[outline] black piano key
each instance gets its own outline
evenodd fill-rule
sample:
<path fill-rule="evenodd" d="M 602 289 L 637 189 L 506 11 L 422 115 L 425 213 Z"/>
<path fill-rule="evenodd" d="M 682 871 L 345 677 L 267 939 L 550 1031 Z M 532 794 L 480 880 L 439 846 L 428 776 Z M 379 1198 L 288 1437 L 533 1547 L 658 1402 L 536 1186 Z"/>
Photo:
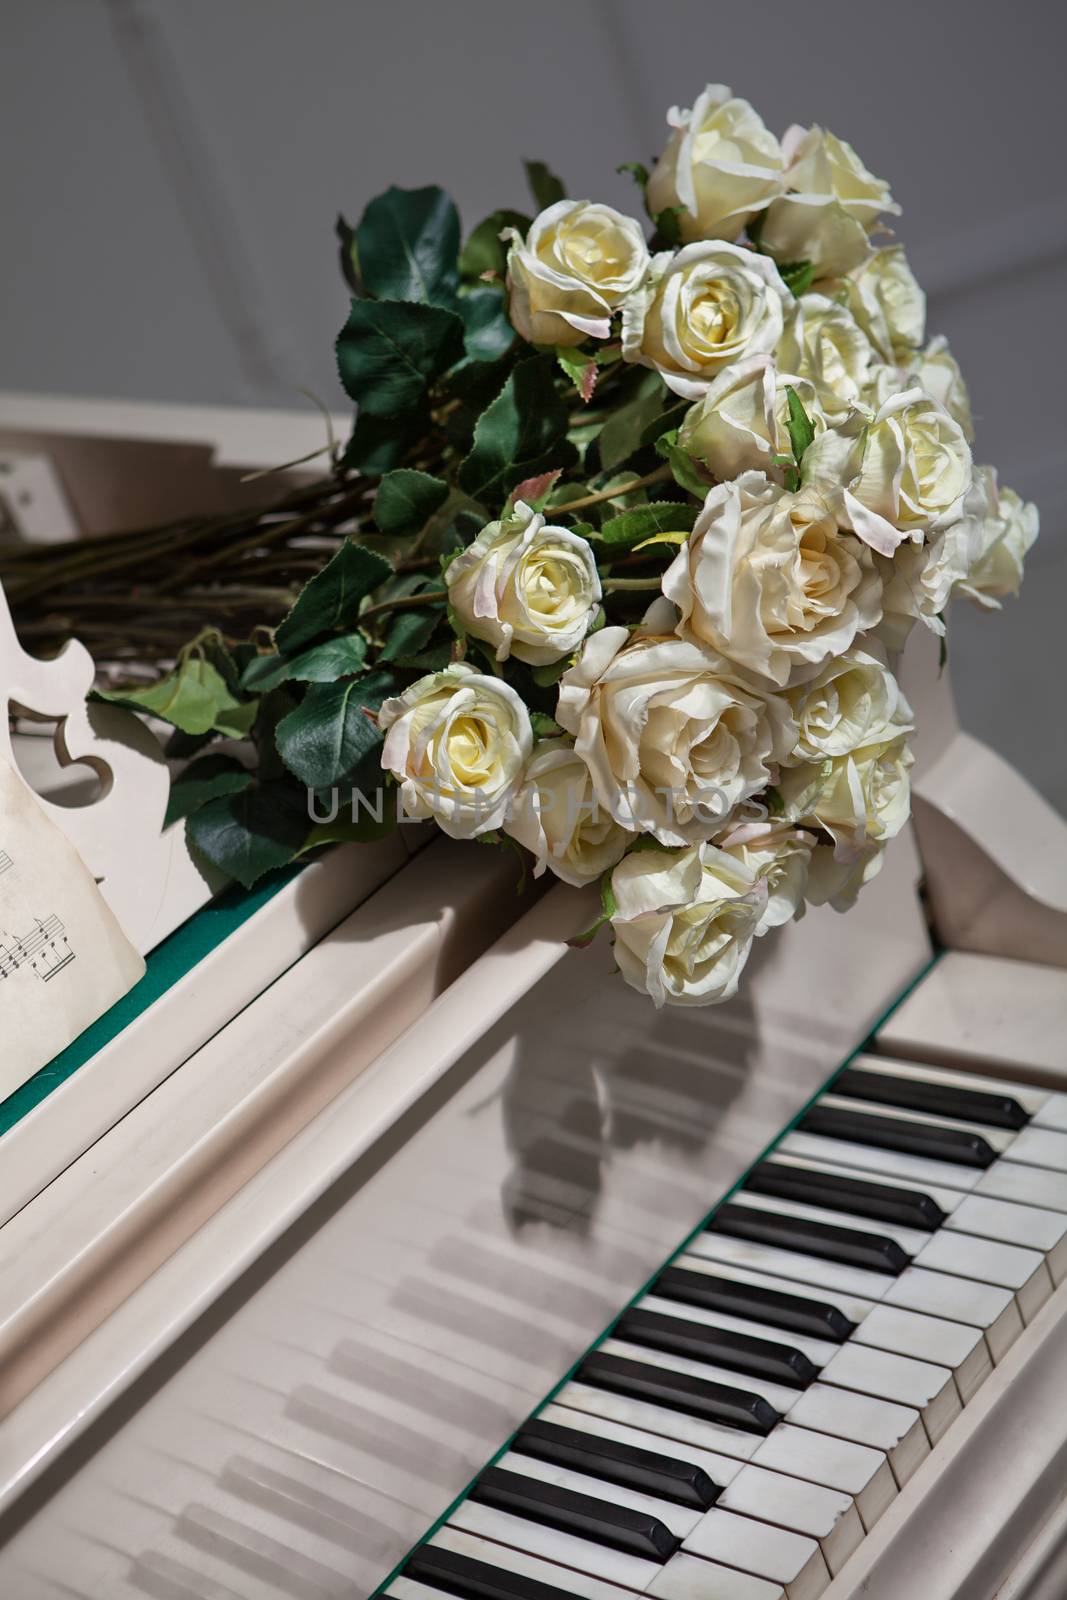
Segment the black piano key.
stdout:
<path fill-rule="evenodd" d="M 765 1160 L 751 1171 L 744 1184 L 745 1189 L 765 1196 L 837 1210 L 928 1232 L 935 1232 L 945 1223 L 946 1215 L 933 1197 L 921 1192 L 901 1188 L 888 1184 Z"/>
<path fill-rule="evenodd" d="M 782 1418 L 776 1409 L 760 1395 L 738 1388 L 636 1360 L 595 1351 L 581 1364 L 575 1375 L 578 1381 L 689 1414 L 714 1423 L 764 1435 L 770 1432 Z"/>
<path fill-rule="evenodd" d="M 472 1501 L 662 1564 L 677 1552 L 682 1540 L 655 1516 L 501 1468 L 491 1467 L 482 1473 L 469 1493 Z"/>
<path fill-rule="evenodd" d="M 1001 1093 L 989 1092 L 867 1071 L 860 1068 L 846 1068 L 833 1083 L 832 1092 L 849 1097 L 1007 1130 L 1020 1130 L 1028 1124 L 1029 1116 L 1016 1099 Z"/>
<path fill-rule="evenodd" d="M 841 1264 L 897 1275 L 909 1265 L 910 1258 L 896 1241 L 885 1236 L 727 1203 L 719 1208 L 709 1224 L 709 1231 L 777 1248 L 801 1252 Z"/>
<path fill-rule="evenodd" d="M 706 1510 L 714 1504 L 721 1490 L 700 1465 L 584 1431 L 536 1419 L 526 1423 L 512 1441 L 511 1450 L 563 1467 L 578 1471 L 697 1510 Z"/>
<path fill-rule="evenodd" d="M 546 1584 L 540 1581 L 443 1548 L 427 1545 L 412 1552 L 402 1570 L 402 1576 L 463 1600 L 576 1600 L 573 1590 Z M 560 1578 L 566 1580 L 566 1573 L 560 1568 Z"/>
<path fill-rule="evenodd" d="M 659 1296 L 744 1319 L 758 1321 L 783 1330 L 840 1343 L 850 1338 L 856 1325 L 835 1306 L 787 1292 L 679 1267 L 668 1267 L 663 1270 L 653 1284 L 652 1291 Z"/>
<path fill-rule="evenodd" d="M 818 1377 L 818 1369 L 803 1352 L 778 1342 L 638 1308 L 624 1312 L 614 1330 L 618 1337 L 666 1352 L 709 1362 L 753 1376 L 804 1389 Z"/>
<path fill-rule="evenodd" d="M 963 1130 L 858 1112 L 846 1108 L 816 1105 L 802 1117 L 797 1126 L 802 1131 L 880 1148 L 971 1167 L 988 1168 L 996 1159 L 996 1153 L 982 1136 Z"/>

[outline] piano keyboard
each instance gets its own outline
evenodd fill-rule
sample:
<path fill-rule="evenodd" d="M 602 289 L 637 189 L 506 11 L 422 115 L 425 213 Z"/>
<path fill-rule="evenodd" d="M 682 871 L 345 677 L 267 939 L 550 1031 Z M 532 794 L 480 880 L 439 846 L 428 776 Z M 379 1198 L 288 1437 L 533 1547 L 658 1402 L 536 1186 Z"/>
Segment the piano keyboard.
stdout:
<path fill-rule="evenodd" d="M 817 1600 L 1067 1274 L 1067 1093 L 867 1055 L 855 1057 L 661 1271 L 379 1592 L 391 1600 L 626 1600 L 635 1593 L 671 1600 Z"/>

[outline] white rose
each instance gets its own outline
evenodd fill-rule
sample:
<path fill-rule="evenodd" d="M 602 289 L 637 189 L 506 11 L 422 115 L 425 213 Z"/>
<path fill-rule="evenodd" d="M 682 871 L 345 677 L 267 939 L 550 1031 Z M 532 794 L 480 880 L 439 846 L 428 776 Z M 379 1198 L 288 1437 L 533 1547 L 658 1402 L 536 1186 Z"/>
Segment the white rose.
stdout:
<path fill-rule="evenodd" d="M 906 360 L 922 345 L 925 334 L 926 298 L 911 270 L 902 247 L 894 245 L 876 251 L 846 281 L 850 307 L 857 321 L 882 359 L 890 363 Z"/>
<path fill-rule="evenodd" d="M 594 881 L 621 859 L 632 837 L 600 805 L 592 788 L 589 768 L 565 739 L 551 739 L 538 742 L 526 767 L 523 784 L 503 829 L 536 857 L 535 876 L 541 876 L 547 868 L 564 881 L 578 887 Z"/>
<path fill-rule="evenodd" d="M 767 901 L 756 930 L 757 937 L 802 915 L 810 862 L 815 841 L 814 836 L 780 820 L 742 823 L 717 842 L 720 848 L 746 865 L 767 886 Z"/>
<path fill-rule="evenodd" d="M 901 541 L 942 529 L 960 518 L 972 476 L 971 453 L 961 427 L 935 399 L 916 388 L 891 397 L 870 418 L 853 418 L 845 431 L 825 433 L 810 445 L 802 461 L 804 480 L 823 490 L 840 522 L 882 555 L 891 556 Z"/>
<path fill-rule="evenodd" d="M 518 787 L 533 740 L 528 712 L 520 696 L 501 679 L 483 675 L 464 664 L 454 664 L 415 682 L 401 696 L 385 701 L 379 712 L 379 724 L 386 732 L 381 765 L 398 779 L 406 814 L 421 819 L 435 818 L 442 830 L 456 838 L 468 838 L 499 826 Z"/>
<path fill-rule="evenodd" d="M 522 338 L 539 345 L 576 345 L 588 337 L 609 338 L 611 317 L 625 299 L 641 283 L 650 261 L 641 224 L 605 205 L 581 201 L 561 200 L 538 214 L 524 242 L 515 229 L 506 229 L 502 235 L 511 239 L 507 268 L 510 320 Z"/>
<path fill-rule="evenodd" d="M 748 674 L 779 687 L 816 672 L 823 662 L 848 648 L 857 632 L 875 626 L 881 614 L 881 584 L 871 553 L 853 535 L 841 532 L 824 499 L 810 488 L 792 494 L 769 482 L 762 474 L 752 472 L 710 490 L 689 538 L 663 576 L 662 591 L 680 609 L 679 633 L 720 653 Z"/>
<path fill-rule="evenodd" d="M 821 294 L 807 293 L 796 302 L 787 318 L 778 356 L 781 365 L 804 376 L 814 387 L 827 421 L 831 426 L 845 420 L 862 396 L 869 381 L 872 352 L 869 341 L 847 307 Z"/>
<path fill-rule="evenodd" d="M 789 821 L 811 828 L 822 828 L 833 839 L 838 862 L 854 862 L 870 844 L 880 845 L 895 837 L 907 822 L 910 812 L 910 786 L 908 774 L 914 758 L 903 734 L 887 743 L 863 747 L 843 756 L 831 757 L 820 763 L 803 764 L 783 769 L 777 786 Z"/>
<path fill-rule="evenodd" d="M 653 258 L 651 273 L 642 288 L 628 299 L 623 309 L 622 344 L 624 359 L 658 370 L 666 385 L 684 398 L 700 399 L 720 369 L 747 356 L 772 353 L 782 334 L 784 307 L 790 295 L 769 258 L 732 243 L 710 241 L 688 245 L 676 253 L 663 252 Z"/>
<path fill-rule="evenodd" d="M 909 383 L 902 383 L 900 387 L 919 386 L 938 401 L 960 425 L 968 442 L 972 441 L 974 436 L 973 421 L 969 393 L 958 364 L 952 354 L 944 337 L 938 336 L 929 342 L 924 351 L 913 353 L 908 370 Z"/>
<path fill-rule="evenodd" d="M 852 908 L 861 889 L 879 873 L 884 863 L 886 845 L 869 842 L 840 858 L 831 844 L 818 844 L 811 854 L 805 896 L 808 903 L 814 906 L 827 904 L 840 913 Z"/>
<path fill-rule="evenodd" d="M 673 636 L 637 635 L 631 639 L 624 627 L 608 627 L 589 637 L 578 661 L 561 679 L 556 721 L 575 738 L 575 749 L 588 765 L 599 801 L 623 827 L 654 834 L 661 843 L 676 845 L 702 841 L 721 828 L 727 815 L 739 802 L 763 788 L 795 741 L 795 730 L 785 702 L 776 696 L 763 696 L 729 681 L 729 666 L 699 646 Z"/>
<path fill-rule="evenodd" d="M 626 855 L 611 875 L 615 909 L 610 919 L 615 935 L 615 957 L 624 978 L 632 987 L 650 995 L 658 1008 L 665 1004 L 707 1005 L 724 1001 L 734 994 L 766 902 L 766 886 L 744 863 L 707 843 L 678 853 L 650 849 Z"/>
<path fill-rule="evenodd" d="M 881 212 L 900 213 L 886 183 L 870 174 L 848 144 L 816 126 L 807 130 L 793 125 L 782 139 L 782 155 L 786 165 L 782 181 L 789 192 L 770 203 L 761 237 L 761 245 L 781 261 L 811 261 L 817 277 L 836 276 L 858 266 L 869 252 L 868 234 Z"/>
<path fill-rule="evenodd" d="M 951 595 L 965 582 L 974 569 L 988 543 L 990 525 L 995 515 L 996 493 L 995 474 L 988 468 L 976 471 L 965 499 L 962 518 L 929 537 L 924 545 L 901 545 L 890 560 L 881 560 L 884 580 L 884 617 L 878 633 L 888 649 L 901 650 L 916 619 L 942 638 L 946 632 L 944 617 Z"/>
<path fill-rule="evenodd" d="M 787 425 L 788 409 L 787 387 L 793 387 L 817 435 L 828 426 L 814 387 L 806 378 L 779 371 L 771 357 L 763 355 L 738 362 L 719 373 L 704 396 L 689 409 L 679 432 L 678 445 L 694 458 L 703 461 L 717 478 L 725 481 L 751 469 L 762 471 L 773 480 L 782 483 L 785 467 L 781 457 L 793 458 Z"/>
<path fill-rule="evenodd" d="M 498 661 L 511 655 L 533 665 L 549 664 L 572 652 L 585 636 L 601 601 L 601 586 L 595 559 L 588 541 L 568 529 L 547 524 L 544 517 L 519 500 L 510 518 L 489 523 L 469 546 L 455 557 L 444 574 L 451 606 L 468 633 L 495 646 Z"/>
<path fill-rule="evenodd" d="M 813 763 L 847 755 L 858 748 L 886 744 L 913 728 L 913 714 L 896 678 L 880 657 L 869 648 L 854 648 L 827 662 L 815 678 L 787 692 L 797 729 L 797 740 L 790 762 Z"/>
<path fill-rule="evenodd" d="M 985 520 L 974 559 L 968 572 L 956 585 L 954 592 L 962 594 L 986 609 L 999 608 L 1002 596 L 1017 595 L 1022 578 L 1024 558 L 1039 534 L 1039 513 L 1035 504 L 1023 502 L 1015 492 L 1007 488 L 999 492 L 995 508 Z M 993 468 L 978 469 L 991 476 L 995 487 Z"/>
<path fill-rule="evenodd" d="M 678 221 L 683 240 L 707 238 L 735 239 L 749 221 L 781 190 L 781 154 L 778 142 L 746 100 L 735 98 L 724 85 L 708 85 L 689 111 L 672 108 L 667 121 L 675 129 L 649 180 L 645 199 L 651 216 L 673 207 L 685 208 Z"/>

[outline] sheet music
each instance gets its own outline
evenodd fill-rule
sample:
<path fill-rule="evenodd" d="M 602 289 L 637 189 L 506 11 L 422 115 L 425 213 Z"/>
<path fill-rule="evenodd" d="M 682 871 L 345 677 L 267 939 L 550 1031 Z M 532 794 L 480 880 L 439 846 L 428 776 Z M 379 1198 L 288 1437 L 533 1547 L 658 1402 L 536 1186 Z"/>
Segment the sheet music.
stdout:
<path fill-rule="evenodd" d="M 88 870 L 64 833 L 55 826 L 11 767 L 0 759 L 0 1099 L 53 1058 L 137 982 L 144 972 L 144 962 L 127 940 Z"/>

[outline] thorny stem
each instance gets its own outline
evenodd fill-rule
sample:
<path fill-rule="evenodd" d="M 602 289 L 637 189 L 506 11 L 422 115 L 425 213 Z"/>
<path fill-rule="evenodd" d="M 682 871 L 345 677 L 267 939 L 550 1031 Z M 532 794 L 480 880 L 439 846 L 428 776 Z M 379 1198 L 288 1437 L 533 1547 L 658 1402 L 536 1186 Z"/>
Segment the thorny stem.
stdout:
<path fill-rule="evenodd" d="M 672 475 L 670 466 L 666 464 L 649 473 L 625 484 L 591 494 L 551 507 L 552 514 L 566 513 L 575 511 L 634 492 L 652 484 L 663 481 Z"/>

